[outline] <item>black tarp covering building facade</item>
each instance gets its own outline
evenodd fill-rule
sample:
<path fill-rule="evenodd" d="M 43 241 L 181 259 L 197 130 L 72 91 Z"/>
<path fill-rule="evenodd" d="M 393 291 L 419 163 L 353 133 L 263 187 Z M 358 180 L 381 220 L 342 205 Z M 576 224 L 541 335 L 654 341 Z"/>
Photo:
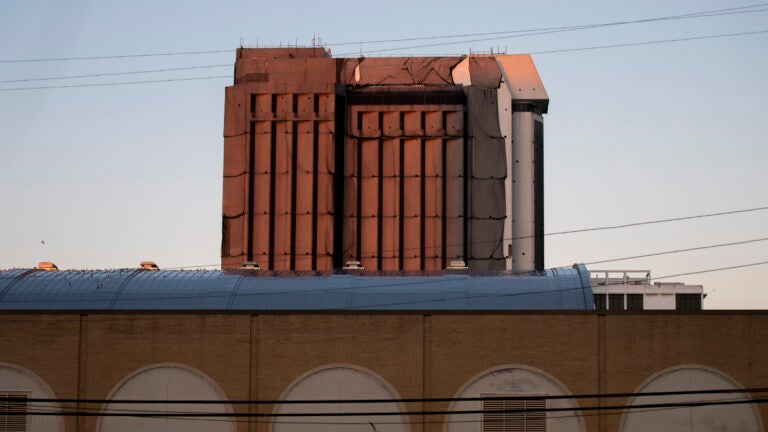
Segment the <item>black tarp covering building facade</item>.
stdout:
<path fill-rule="evenodd" d="M 234 84 L 226 90 L 222 268 L 232 268 L 250 260 L 269 270 L 327 270 L 342 267 L 347 261 L 359 261 L 363 269 L 386 271 L 441 271 L 453 261 L 464 261 L 471 270 L 543 270 L 543 133 L 534 133 L 534 123 L 541 125 L 541 114 L 547 110 L 548 97 L 528 55 L 502 56 L 441 57 L 333 58 L 321 48 L 242 49 L 238 50 Z"/>

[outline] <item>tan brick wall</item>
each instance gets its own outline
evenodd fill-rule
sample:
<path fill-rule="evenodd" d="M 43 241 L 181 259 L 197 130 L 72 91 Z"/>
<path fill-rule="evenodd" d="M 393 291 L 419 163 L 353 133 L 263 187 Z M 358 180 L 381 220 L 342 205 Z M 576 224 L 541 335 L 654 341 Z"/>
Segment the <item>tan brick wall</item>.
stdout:
<path fill-rule="evenodd" d="M 523 365 L 539 369 L 554 377 L 573 394 L 597 394 L 597 356 L 596 319 L 594 315 L 505 314 L 501 315 L 437 315 L 432 317 L 431 363 L 432 369 L 433 397 L 452 397 L 475 376 L 489 369 L 505 365 Z M 447 409 L 449 404 L 441 404 L 439 409 Z M 437 424 L 434 432 L 442 430 Z"/>
<path fill-rule="evenodd" d="M 33 372 L 48 385 L 58 398 L 77 398 L 78 357 L 80 317 L 76 315 L 0 315 L 0 362 L 23 367 Z M 65 427 L 67 431 L 75 430 L 75 417 L 65 418 Z"/>
<path fill-rule="evenodd" d="M 82 316 L 69 314 L 0 314 L 0 361 L 28 368 L 46 382 L 61 399 L 78 397 L 78 378 L 81 385 L 80 398 L 105 398 L 122 380 L 140 368 L 157 363 L 179 363 L 201 371 L 215 381 L 230 400 L 277 400 L 297 378 L 313 369 L 330 364 L 351 364 L 381 375 L 403 398 L 452 397 L 477 374 L 505 365 L 526 365 L 551 375 L 573 394 L 633 392 L 653 374 L 671 367 L 689 364 L 703 365 L 721 371 L 745 387 L 768 387 L 768 313 L 716 313 L 678 314 L 673 312 L 626 314 L 562 313 L 440 314 L 405 313 L 220 315 L 194 314 L 103 314 Z M 588 431 L 618 431 L 622 415 L 610 414 L 600 419 L 592 413 L 584 418 Z M 448 403 L 420 404 L 409 404 L 409 410 L 447 409 Z M 96 418 L 85 419 L 82 431 L 95 431 Z M 413 415 L 413 432 L 421 432 L 421 419 Z M 77 430 L 74 418 L 66 418 L 66 431 Z M 579 399 L 579 406 L 595 406 L 596 400 Z M 426 430 L 442 432 L 441 424 L 431 424 Z M 260 406 L 259 412 L 272 412 L 273 406 Z M 263 423 L 253 429 L 266 432 L 270 429 Z M 768 407 L 760 405 L 762 417 L 768 417 Z M 248 431 L 246 423 L 238 423 L 238 431 Z M 608 403 L 623 404 L 626 400 L 611 399 Z"/>
<path fill-rule="evenodd" d="M 606 380 L 608 393 L 635 392 L 649 378 L 662 370 L 681 365 L 700 365 L 715 369 L 734 379 L 745 388 L 766 387 L 768 383 L 768 366 L 765 361 L 768 356 L 768 312 L 757 314 L 721 313 L 680 315 L 671 313 L 633 314 L 606 315 Z M 619 430 L 622 415 L 607 415 L 608 430 Z M 764 423 L 768 418 L 768 404 L 759 404 Z M 627 399 L 612 399 L 612 404 L 625 404 Z"/>

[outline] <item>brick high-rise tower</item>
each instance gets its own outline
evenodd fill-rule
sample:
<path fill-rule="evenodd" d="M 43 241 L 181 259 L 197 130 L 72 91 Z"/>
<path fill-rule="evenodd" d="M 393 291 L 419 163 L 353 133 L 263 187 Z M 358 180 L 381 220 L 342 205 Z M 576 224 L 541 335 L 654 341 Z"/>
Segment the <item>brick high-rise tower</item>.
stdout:
<path fill-rule="evenodd" d="M 464 260 L 472 270 L 504 269 L 527 271 L 543 268 L 543 140 L 542 113 L 546 113 L 549 100 L 529 55 L 439 57 L 333 58 L 322 48 L 238 49 L 234 85 L 226 88 L 222 268 L 237 267 L 249 260 L 269 270 L 328 270 L 342 267 L 346 261 L 360 261 L 365 270 L 440 270 L 453 260 Z"/>

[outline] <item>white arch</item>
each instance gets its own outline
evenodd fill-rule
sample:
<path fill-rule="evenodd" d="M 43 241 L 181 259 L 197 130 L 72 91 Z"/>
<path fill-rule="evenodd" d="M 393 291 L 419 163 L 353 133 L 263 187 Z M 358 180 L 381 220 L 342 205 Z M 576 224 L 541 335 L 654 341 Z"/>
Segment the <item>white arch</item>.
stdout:
<path fill-rule="evenodd" d="M 180 363 L 158 363 L 145 366 L 127 375 L 111 390 L 107 399 L 160 401 L 167 400 L 219 400 L 221 404 L 176 404 L 170 405 L 159 402 L 132 404 L 107 403 L 102 408 L 102 412 L 116 412 L 131 411 L 138 412 L 157 411 L 210 412 L 228 414 L 233 412 L 225 393 L 213 379 L 198 369 Z M 102 432 L 141 431 L 202 431 L 235 432 L 235 425 L 231 417 L 221 417 L 200 419 L 171 416 L 174 418 L 145 418 L 110 416 L 98 417 L 96 430 Z"/>
<path fill-rule="evenodd" d="M 271 432 L 347 431 L 359 431 L 363 423 L 365 429 L 370 428 L 370 422 L 377 432 L 410 432 L 410 424 L 405 406 L 397 400 L 401 399 L 395 388 L 380 375 L 366 368 L 357 365 L 342 363 L 333 363 L 314 368 L 294 379 L 282 393 L 279 400 L 320 400 L 393 399 L 393 402 L 369 404 L 280 404 L 274 408 L 273 413 L 285 414 L 289 413 L 310 412 L 336 413 L 347 412 L 403 412 L 400 416 L 380 416 L 374 415 L 362 416 L 284 417 L 275 418 L 271 428 Z M 306 425 L 296 424 L 303 421 Z"/>
<path fill-rule="evenodd" d="M 506 364 L 487 369 L 475 375 L 464 384 L 454 396 L 454 398 L 463 398 L 480 397 L 484 394 L 527 395 L 571 396 L 572 394 L 565 385 L 556 378 L 543 370 L 531 366 L 519 364 Z M 548 400 L 548 408 L 573 408 L 573 411 L 561 411 L 547 414 L 547 431 L 552 432 L 586 432 L 586 426 L 583 419 L 578 410 L 578 405 L 574 399 L 565 398 Z M 445 416 L 443 432 L 477 432 L 482 422 L 482 414 L 457 415 L 449 414 Z M 482 409 L 481 401 L 454 401 L 449 406 L 448 411 L 478 410 Z"/>
<path fill-rule="evenodd" d="M 15 392 L 20 392 L 26 394 L 28 398 L 58 399 L 50 386 L 41 378 L 36 374 L 30 370 L 21 366 L 4 362 L 0 362 L 0 393 Z M 43 431 L 53 431 L 64 432 L 64 424 L 62 416 L 33 416 L 28 416 L 28 429 L 30 432 Z M 61 412 L 61 406 L 56 402 L 37 402 L 29 404 L 28 410 L 31 411 Z"/>
<path fill-rule="evenodd" d="M 763 423 L 758 409 L 755 404 L 737 405 L 711 405 L 697 408 L 693 407 L 639 411 L 625 411 L 622 416 L 620 430 L 624 432 L 645 430 L 688 431 L 691 427 L 695 430 L 736 430 L 744 432 L 764 431 Z M 663 369 L 650 376 L 636 389 L 635 393 L 647 392 L 725 389 L 744 390 L 743 386 L 729 375 L 712 367 L 695 364 L 684 364 Z M 691 402 L 751 398 L 749 394 L 739 392 L 731 393 L 634 397 L 629 400 L 628 406 L 655 403 Z"/>

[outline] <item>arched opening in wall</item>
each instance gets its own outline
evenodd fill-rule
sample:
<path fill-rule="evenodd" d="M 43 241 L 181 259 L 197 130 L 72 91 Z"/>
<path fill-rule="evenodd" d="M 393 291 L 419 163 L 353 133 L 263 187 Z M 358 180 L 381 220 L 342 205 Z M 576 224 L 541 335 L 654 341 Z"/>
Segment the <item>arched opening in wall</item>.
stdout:
<path fill-rule="evenodd" d="M 520 365 L 507 365 L 485 371 L 472 378 L 460 389 L 454 398 L 477 398 L 481 400 L 463 401 L 455 401 L 450 404 L 449 411 L 477 411 L 471 414 L 448 414 L 445 418 L 443 432 L 585 432 L 585 424 L 574 400 L 569 398 L 547 399 L 548 396 L 567 396 L 572 395 L 565 386 L 552 376 L 538 369 Z"/>
<path fill-rule="evenodd" d="M 306 404 L 302 403 L 278 405 L 274 411 L 281 416 L 273 419 L 271 432 L 410 432 L 410 427 L 408 417 L 404 406 L 395 400 L 400 398 L 396 391 L 381 377 L 373 372 L 351 365 L 328 365 L 311 371 L 296 379 L 281 396 L 282 401 L 303 401 L 381 399 L 392 399 L 392 402 L 372 403 L 338 403 Z M 299 417 L 284 416 L 298 413 L 323 413 L 323 416 Z M 377 412 L 402 412 L 402 415 L 376 415 Z M 366 413 L 359 415 L 345 415 L 343 414 Z"/>
<path fill-rule="evenodd" d="M 763 431 L 763 425 L 756 405 L 751 403 L 749 395 L 742 392 L 732 393 L 708 393 L 634 397 L 629 401 L 628 408 L 622 419 L 621 432 L 635 432 L 652 430 L 677 431 L 738 431 L 742 432 Z M 635 393 L 664 392 L 687 392 L 709 390 L 739 390 L 744 388 L 734 380 L 723 373 L 707 367 L 695 365 L 685 365 L 664 370 L 651 376 Z M 696 403 L 703 402 L 708 405 L 693 407 L 647 408 L 630 408 L 638 405 L 657 404 Z M 746 401 L 742 404 L 714 404 L 719 401 L 726 402 Z"/>
<path fill-rule="evenodd" d="M 34 413 L 61 413 L 60 407 L 57 403 L 47 402 L 29 402 L 29 399 L 53 399 L 57 398 L 49 386 L 38 376 L 32 372 L 19 366 L 0 362 L 0 431 L 36 432 L 41 431 L 64 431 L 64 423 L 62 417 L 58 415 L 34 415 Z"/>
<path fill-rule="evenodd" d="M 105 404 L 98 422 L 97 430 L 101 432 L 173 432 L 234 432 L 235 426 L 232 417 L 191 417 L 184 414 L 197 413 L 229 414 L 233 412 L 223 392 L 213 380 L 201 372 L 185 366 L 173 364 L 159 364 L 142 368 L 123 379 L 111 392 L 108 399 L 113 400 L 121 400 L 142 401 L 138 403 L 118 403 L 114 402 Z M 167 402 L 177 400 L 196 400 L 214 402 L 204 404 L 190 403 L 176 404 Z M 154 417 L 142 416 L 149 413 L 163 415 Z"/>

